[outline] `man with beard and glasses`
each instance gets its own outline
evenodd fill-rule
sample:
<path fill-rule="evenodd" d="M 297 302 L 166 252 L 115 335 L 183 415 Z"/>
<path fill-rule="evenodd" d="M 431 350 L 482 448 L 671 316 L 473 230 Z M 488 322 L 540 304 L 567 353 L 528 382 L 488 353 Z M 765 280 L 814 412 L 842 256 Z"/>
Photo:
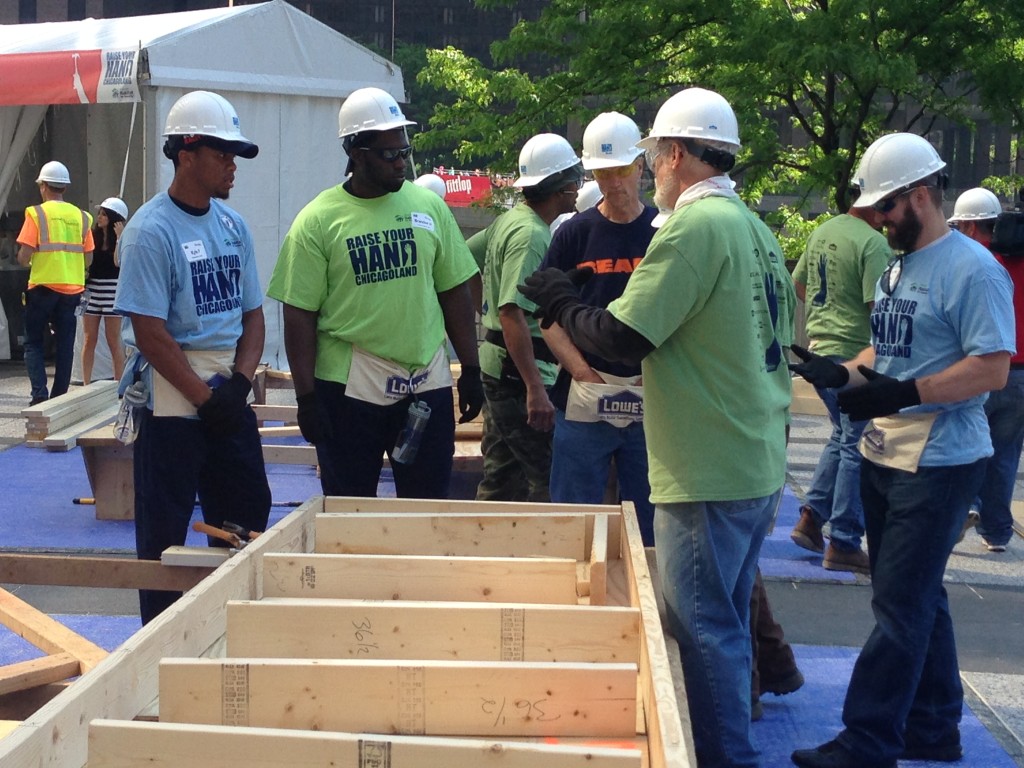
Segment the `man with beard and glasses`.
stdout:
<path fill-rule="evenodd" d="M 898 760 L 958 761 L 962 755 L 959 728 L 963 702 L 952 621 L 942 580 L 946 564 L 980 486 L 992 448 L 984 407 L 987 393 L 1006 384 L 1011 354 L 1015 351 L 1012 285 L 1008 275 L 981 244 L 949 229 L 942 210 L 945 164 L 931 145 L 920 136 L 898 132 L 878 139 L 866 150 L 856 174 L 863 193 L 854 205 L 879 211 L 892 248 L 904 253 L 893 259 L 879 280 L 871 319 L 872 345 L 845 364 L 793 347 L 803 361 L 791 368 L 818 387 L 839 388 L 838 407 L 853 420 L 870 420 L 861 437 L 861 489 L 870 564 L 875 625 L 856 661 L 843 706 L 844 729 L 835 739 L 815 748 L 794 751 L 792 761 L 803 768 L 895 768 Z"/>
<path fill-rule="evenodd" d="M 134 471 L 136 546 L 139 559 L 158 560 L 166 547 L 184 544 L 197 494 L 205 522 L 219 528 L 226 519 L 255 531 L 265 530 L 271 501 L 256 418 L 247 401 L 264 345 L 263 296 L 259 281 L 252 237 L 243 217 L 224 204 L 235 182 L 236 157 L 255 158 L 259 148 L 240 133 L 238 116 L 231 104 L 217 94 L 198 90 L 181 96 L 168 113 L 163 151 L 174 165 L 174 177 L 167 191 L 144 204 L 126 226 L 118 243 L 121 271 L 113 308 L 124 317 L 122 339 L 131 352 L 119 388 L 147 401 L 135 409 Z M 174 592 L 139 590 L 142 623 L 150 621 L 180 595 Z M 210 539 L 212 545 L 225 546 L 219 539 Z"/>
<path fill-rule="evenodd" d="M 731 106 L 719 93 L 691 87 L 670 97 L 659 109 L 650 135 L 639 143 L 655 176 L 657 207 L 671 212 L 620 295 L 605 308 L 585 305 L 569 274 L 552 267 L 529 276 L 520 290 L 541 308 L 545 324 L 558 323 L 578 349 L 610 360 L 642 365 L 647 446 L 656 552 L 669 626 L 679 644 L 697 760 L 702 767 L 753 768 L 761 763 L 751 739 L 751 666 L 750 605 L 760 547 L 774 516 L 785 480 L 787 419 L 792 382 L 784 360 L 784 348 L 791 340 L 795 296 L 778 244 L 768 227 L 741 202 L 728 175 L 740 146 L 737 121 Z"/>
<path fill-rule="evenodd" d="M 483 403 L 470 283 L 479 272 L 448 206 L 432 190 L 404 181 L 412 150 L 406 130 L 409 124 L 392 95 L 376 87 L 355 90 L 339 109 L 339 136 L 348 159 L 348 179 L 322 192 L 298 213 L 286 236 L 266 293 L 284 304 L 284 340 L 298 403 L 298 421 L 303 437 L 316 447 L 325 495 L 376 496 L 385 453 L 389 456 L 398 497 L 447 498 L 453 463 L 455 426 L 451 371 L 446 333 L 462 365 L 458 389 L 461 421 L 473 420 Z"/>

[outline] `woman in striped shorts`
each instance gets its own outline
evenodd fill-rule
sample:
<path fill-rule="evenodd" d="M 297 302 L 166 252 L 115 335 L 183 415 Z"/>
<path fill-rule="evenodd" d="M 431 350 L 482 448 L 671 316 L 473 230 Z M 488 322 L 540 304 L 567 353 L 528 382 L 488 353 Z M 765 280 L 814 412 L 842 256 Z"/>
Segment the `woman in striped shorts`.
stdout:
<path fill-rule="evenodd" d="M 124 368 L 125 359 L 124 350 L 120 340 L 120 317 L 114 313 L 113 308 L 119 273 L 119 263 L 116 253 L 117 240 L 124 228 L 128 213 L 127 205 L 118 198 L 112 197 L 102 201 L 93 231 L 95 247 L 85 286 L 83 321 L 82 375 L 84 384 L 90 384 L 100 323 L 102 317 L 105 337 L 111 354 L 115 380 L 119 380 Z"/>

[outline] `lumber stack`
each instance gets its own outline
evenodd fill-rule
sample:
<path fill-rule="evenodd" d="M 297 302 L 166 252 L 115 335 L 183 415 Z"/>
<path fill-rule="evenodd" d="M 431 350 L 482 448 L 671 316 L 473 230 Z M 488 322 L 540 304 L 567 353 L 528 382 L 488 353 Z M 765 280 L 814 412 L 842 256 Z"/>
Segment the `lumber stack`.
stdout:
<path fill-rule="evenodd" d="M 29 446 L 64 451 L 74 447 L 77 436 L 104 424 L 112 423 L 116 418 L 119 405 L 117 395 L 117 381 L 97 381 L 85 386 L 72 388 L 65 394 L 20 411 L 26 422 L 25 442 Z"/>
<path fill-rule="evenodd" d="M 123 647 L 120 665 L 90 687 L 118 704 L 108 713 L 89 707 L 84 694 L 64 707 L 89 725 L 87 763 L 92 768 L 123 766 L 333 766 L 556 768 L 686 768 L 696 765 L 691 739 L 676 699 L 645 555 L 632 507 L 330 498 L 313 500 L 257 539 Z M 141 709 L 139 688 L 148 688 L 156 666 L 158 699 Z M 66 722 L 56 713 L 34 725 L 42 736 Z M 66 750 L 79 738 L 66 729 L 61 732 Z M 157 666 L 152 653 L 159 648 L 165 654 Z"/>

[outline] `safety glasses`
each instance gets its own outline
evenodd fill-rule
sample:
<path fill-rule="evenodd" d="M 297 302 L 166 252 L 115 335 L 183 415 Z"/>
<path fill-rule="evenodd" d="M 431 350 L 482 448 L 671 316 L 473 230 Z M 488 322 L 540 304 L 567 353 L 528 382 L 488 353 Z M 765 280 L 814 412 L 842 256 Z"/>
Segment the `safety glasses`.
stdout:
<path fill-rule="evenodd" d="M 880 278 L 880 286 L 883 292 L 888 296 L 892 296 L 898 285 L 902 274 L 902 269 L 904 256 L 900 255 L 890 260 L 886 268 Z"/>
<path fill-rule="evenodd" d="M 605 168 L 593 169 L 593 177 L 598 180 L 617 178 L 625 178 L 633 174 L 636 166 L 632 163 L 628 165 Z"/>
<path fill-rule="evenodd" d="M 382 148 L 360 147 L 358 149 L 375 154 L 380 159 L 385 162 L 394 162 L 400 158 L 404 160 L 410 157 L 412 150 L 411 145 L 398 148 Z"/>

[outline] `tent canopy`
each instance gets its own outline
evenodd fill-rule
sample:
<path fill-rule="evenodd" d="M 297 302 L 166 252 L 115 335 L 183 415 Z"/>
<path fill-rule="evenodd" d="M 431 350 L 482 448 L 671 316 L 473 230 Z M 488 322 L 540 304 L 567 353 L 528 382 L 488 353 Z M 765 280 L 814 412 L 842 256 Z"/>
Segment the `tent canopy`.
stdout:
<path fill-rule="evenodd" d="M 233 91 L 340 97 L 368 84 L 385 89 L 399 100 L 405 100 L 400 71 L 385 59 L 280 0 L 237 7 L 144 16 L 35 24 L 0 25 L 0 105 L 37 105 L 140 101 L 139 85 L 220 88 Z"/>

